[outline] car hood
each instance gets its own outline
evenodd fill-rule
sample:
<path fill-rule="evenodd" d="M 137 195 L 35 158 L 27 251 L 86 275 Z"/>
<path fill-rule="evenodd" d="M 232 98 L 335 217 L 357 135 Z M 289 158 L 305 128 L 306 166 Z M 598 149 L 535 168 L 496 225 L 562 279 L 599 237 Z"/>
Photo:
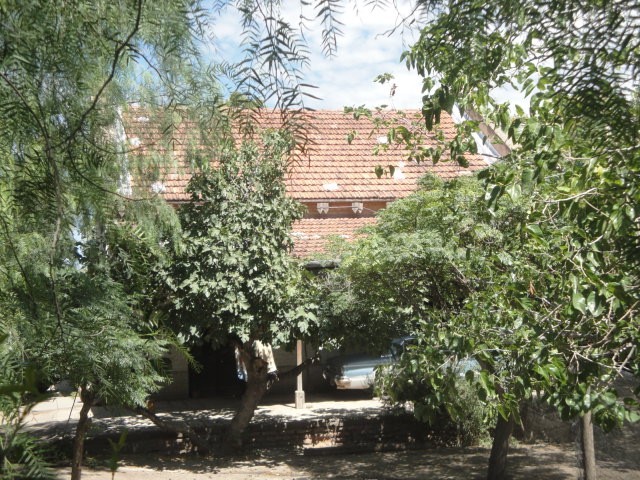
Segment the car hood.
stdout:
<path fill-rule="evenodd" d="M 391 363 L 392 359 L 391 354 L 383 355 L 352 354 L 350 355 L 343 355 L 327 359 L 327 364 L 333 367 L 342 367 L 347 369 L 369 367 L 374 367 L 380 365 Z"/>

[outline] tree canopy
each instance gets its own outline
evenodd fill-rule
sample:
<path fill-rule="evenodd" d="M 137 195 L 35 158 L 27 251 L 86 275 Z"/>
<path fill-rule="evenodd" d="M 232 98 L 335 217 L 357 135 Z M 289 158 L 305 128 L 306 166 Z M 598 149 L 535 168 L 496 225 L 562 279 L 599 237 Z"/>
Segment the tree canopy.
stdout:
<path fill-rule="evenodd" d="M 286 195 L 283 179 L 290 144 L 280 133 L 268 133 L 261 146 L 250 143 L 243 144 L 237 152 L 233 148 L 223 156 L 216 167 L 208 168 L 193 176 L 188 187 L 192 200 L 179 211 L 183 232 L 180 250 L 165 273 L 166 284 L 174 303 L 175 322 L 182 335 L 190 341 L 208 339 L 214 343 L 225 342 L 228 335 L 234 335 L 243 342 L 258 340 L 279 344 L 290 343 L 294 331 L 305 330 L 303 323 L 291 325 L 291 320 L 298 314 L 304 320 L 296 300 L 295 286 L 301 280 L 299 267 L 291 255 L 293 246 L 290 230 L 292 222 L 302 216 L 302 206 Z"/>
<path fill-rule="evenodd" d="M 439 350 L 473 355 L 487 362 L 481 379 L 487 396 L 497 399 L 503 419 L 517 415 L 519 401 L 529 396 L 533 387 L 566 418 L 594 416 L 595 421 L 606 428 L 637 417 L 637 398 L 619 402 L 613 382 L 626 370 L 640 375 L 637 346 L 640 332 L 637 316 L 638 300 L 639 204 L 637 173 L 640 164 L 638 92 L 640 9 L 627 1 L 553 2 L 530 0 L 522 2 L 438 1 L 421 1 L 423 27 L 419 39 L 402 57 L 424 80 L 423 115 L 427 128 L 435 128 L 442 110 L 451 112 L 456 104 L 467 119 L 459 125 L 459 137 L 448 143 L 449 159 L 463 158 L 470 131 L 478 128 L 478 115 L 502 133 L 511 150 L 496 166 L 483 173 L 489 207 L 498 212 L 502 202 L 529 198 L 526 215 L 502 254 L 492 259 L 495 281 L 467 299 L 460 315 L 453 317 L 448 331 L 428 336 L 425 345 L 438 340 Z M 494 100 L 495 89 L 508 87 L 524 93 L 529 107 L 515 106 Z M 505 472 L 499 468 L 491 472 L 497 476 Z"/>
<path fill-rule="evenodd" d="M 490 6 L 467 1 L 422 3 L 430 16 L 419 40 L 404 56 L 409 66 L 425 77 L 425 85 L 439 84 L 426 92 L 423 111 L 427 117 L 456 103 L 464 110 L 473 109 L 504 132 L 513 148 L 500 167 L 488 170 L 485 175 L 489 205 L 497 205 L 506 195 L 514 199 L 525 194 L 533 199 L 522 233 L 524 243 L 519 260 L 527 262 L 526 272 L 513 267 L 514 281 L 507 284 L 500 302 L 492 301 L 497 310 L 543 329 L 550 346 L 559 350 L 556 360 L 564 366 L 549 373 L 554 388 L 571 385 L 574 393 L 591 388 L 608 390 L 611 381 L 623 368 L 637 371 L 637 335 L 638 199 L 637 171 L 639 162 L 637 85 L 639 60 L 637 53 L 639 11 L 627 2 L 499 2 Z M 529 112 L 498 103 L 490 97 L 492 89 L 509 84 L 531 96 Z M 581 395 L 579 403 L 563 404 L 571 395 L 565 392 L 557 397 L 558 407 L 576 414 L 593 408 L 594 393 Z M 603 406 L 615 405 L 603 398 Z"/>
<path fill-rule="evenodd" d="M 71 5 L 45 1 L 8 2 L 0 4 L 0 173 L 0 307 L 3 315 L 2 326 L 9 334 L 6 351 L 24 367 L 12 370 L 19 385 L 27 374 L 37 375 L 38 387 L 44 389 L 62 379 L 68 379 L 84 400 L 74 448 L 73 478 L 80 478 L 83 440 L 90 408 L 98 398 L 109 404 L 144 405 L 148 394 L 158 389 L 163 378 L 159 364 L 167 343 L 145 313 L 143 279 L 163 254 L 156 241 L 170 231 L 172 222 L 149 221 L 170 217 L 167 206 L 147 198 L 137 202 L 127 196 L 124 184 L 127 154 L 118 134 L 119 108 L 140 88 L 133 83 L 140 66 L 152 68 L 160 80 L 194 51 L 191 31 L 198 17 L 195 2 L 75 2 Z M 6 415 L 14 421 L 7 428 L 18 432 L 23 418 Z M 11 409 L 34 398 L 27 389 Z M 2 475 L 22 475 L 21 470 L 5 471 L 4 461 Z M 13 446 L 9 443 L 2 444 L 3 454 Z"/>
<path fill-rule="evenodd" d="M 192 200 L 179 211 L 183 232 L 180 250 L 162 274 L 165 290 L 171 302 L 171 316 L 180 335 L 189 343 L 206 343 L 215 346 L 231 342 L 237 350 L 238 358 L 246 371 L 247 387 L 236 415 L 231 424 L 228 437 L 232 445 L 238 445 L 258 403 L 277 375 L 271 351 L 272 346 L 286 346 L 307 335 L 315 321 L 315 316 L 300 288 L 302 281 L 302 270 L 292 255 L 293 241 L 290 234 L 293 221 L 302 217 L 302 206 L 286 195 L 284 181 L 285 169 L 292 144 L 290 135 L 280 132 L 267 132 L 259 145 L 245 141 L 238 149 L 232 148 L 225 152 L 215 167 L 205 169 L 192 177 L 188 187 Z"/>
<path fill-rule="evenodd" d="M 381 347 L 392 337 L 412 333 L 423 319 L 446 325 L 451 314 L 459 311 L 467 297 L 487 283 L 489 275 L 487 257 L 502 251 L 506 230 L 513 219 L 505 214 L 492 215 L 479 199 L 482 194 L 482 186 L 475 177 L 462 177 L 448 182 L 430 175 L 422 179 L 419 191 L 406 198 L 395 202 L 382 212 L 375 227 L 368 230 L 368 235 L 347 250 L 339 269 L 326 279 L 321 295 L 328 299 L 323 317 L 326 322 L 324 331 L 330 331 L 335 322 L 335 336 L 348 343 L 360 337 Z"/>

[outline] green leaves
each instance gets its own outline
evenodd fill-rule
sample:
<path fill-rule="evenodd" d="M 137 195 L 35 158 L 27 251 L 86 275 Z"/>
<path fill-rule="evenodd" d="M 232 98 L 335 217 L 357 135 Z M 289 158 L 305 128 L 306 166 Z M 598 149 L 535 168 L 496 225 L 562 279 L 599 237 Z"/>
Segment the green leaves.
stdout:
<path fill-rule="evenodd" d="M 579 292 L 574 292 L 572 296 L 572 306 L 581 313 L 584 314 L 586 313 L 586 300 L 584 296 Z"/>
<path fill-rule="evenodd" d="M 527 218 L 518 229 L 507 230 L 509 239 L 504 247 L 515 260 L 504 270 L 504 262 L 491 264 L 491 287 L 469 299 L 466 327 L 472 333 L 477 323 L 485 325 L 481 335 L 494 340 L 496 368 L 504 362 L 519 377 L 539 381 L 553 403 L 566 419 L 588 408 L 599 413 L 594 417 L 607 428 L 624 417 L 613 390 L 587 394 L 590 385 L 610 385 L 617 371 L 638 364 L 638 353 L 628 348 L 640 341 L 640 326 L 631 317 L 637 315 L 639 235 L 637 213 L 640 199 L 637 178 L 640 167 L 637 128 L 639 122 L 637 95 L 624 84 L 636 80 L 640 65 L 630 52 L 629 27 L 639 37 L 640 27 L 620 20 L 629 14 L 627 1 L 607 1 L 607 8 L 575 2 L 560 6 L 533 1 L 496 3 L 489 11 L 475 0 L 456 2 L 431 2 L 432 14 L 417 43 L 402 58 L 424 78 L 423 115 L 428 128 L 435 127 L 437 110 L 446 108 L 449 94 L 462 109 L 478 112 L 485 121 L 502 129 L 511 143 L 511 152 L 497 165 L 482 175 L 486 182 L 485 199 L 495 212 L 505 203 L 520 203 Z M 530 107 L 499 105 L 488 93 L 509 84 L 530 98 Z M 513 376 L 498 370 L 499 383 L 506 389 L 514 388 Z M 449 148 L 453 159 L 465 142 L 458 141 Z M 588 34 L 575 20 L 589 17 Z M 490 336 L 492 330 L 502 331 L 504 338 Z M 545 56 L 549 61 L 533 61 Z M 486 25 L 497 26 L 487 32 Z"/>
<path fill-rule="evenodd" d="M 175 238 L 175 215 L 168 206 L 146 198 L 137 202 L 130 181 L 138 161 L 126 141 L 120 114 L 129 101 L 148 102 L 151 95 L 141 87 L 146 78 L 153 77 L 155 98 L 170 104 L 184 86 L 185 58 L 191 46 L 196 25 L 202 18 L 193 2 L 142 2 L 78 1 L 70 5 L 41 0 L 23 1 L 10 0 L 1 2 L 0 59 L 0 272 L 0 310 L 11 334 L 11 357 L 22 360 L 15 370 L 16 379 L 34 376 L 33 387 L 46 388 L 63 378 L 114 405 L 139 405 L 166 380 L 158 367 L 167 343 L 154 336 L 159 316 L 150 305 L 154 302 L 154 270 L 165 258 L 165 246 Z M 38 457 L 26 441 L 19 460 L 28 465 L 17 473 L 1 470 L 1 478 L 44 478 L 37 473 Z M 25 396 L 19 395 L 14 410 L 29 406 Z M 142 177 L 136 177 L 137 187 L 144 188 Z"/>
<path fill-rule="evenodd" d="M 295 335 L 307 335 L 317 319 L 302 303 L 298 287 L 301 280 L 300 271 L 291 256 L 292 244 L 290 233 L 291 223 L 302 216 L 301 206 L 286 196 L 283 179 L 289 146 L 286 136 L 274 132 L 265 134 L 261 146 L 245 142 L 238 151 L 229 150 L 217 168 L 193 176 L 189 186 L 193 202 L 183 207 L 180 213 L 184 235 L 184 252 L 177 256 L 164 274 L 166 286 L 172 290 L 176 326 L 189 341 L 199 341 L 200 332 L 204 331 L 215 341 L 224 342 L 229 333 L 248 334 L 251 338 L 286 344 Z"/>
<path fill-rule="evenodd" d="M 482 388 L 480 398 L 484 401 L 488 400 L 495 396 L 496 390 L 493 380 L 489 374 L 486 370 L 481 370 L 479 377 L 479 383 Z M 505 419 L 509 416 L 505 412 L 500 410 L 500 405 L 498 410 Z"/>
<path fill-rule="evenodd" d="M 325 297 L 321 307 L 330 327 L 335 321 L 334 331 L 340 329 L 346 344 L 365 337 L 374 346 L 391 336 L 413 332 L 419 340 L 418 345 L 404 354 L 401 367 L 383 380 L 384 393 L 397 401 L 414 400 L 420 419 L 433 419 L 445 408 L 451 416 L 459 419 L 466 415 L 458 403 L 461 388 L 469 389 L 469 405 L 481 401 L 483 414 L 490 415 L 499 407 L 505 414 L 517 407 L 517 401 L 503 402 L 501 392 L 507 379 L 516 379 L 520 370 L 510 362 L 508 354 L 525 356 L 529 336 L 534 334 L 522 320 L 490 303 L 477 307 L 484 290 L 501 287 L 514 269 L 519 269 L 522 261 L 520 252 L 507 249 L 524 216 L 517 203 L 506 205 L 506 199 L 491 213 L 482 201 L 483 190 L 476 177 L 463 178 L 445 182 L 436 176 L 422 179 L 423 188 L 414 194 L 389 206 L 366 238 L 357 243 L 344 259 L 331 284 L 332 294 Z M 523 395 L 530 395 L 531 381 L 512 387 Z M 475 358 L 483 367 L 479 373 L 461 366 L 474 362 Z"/>

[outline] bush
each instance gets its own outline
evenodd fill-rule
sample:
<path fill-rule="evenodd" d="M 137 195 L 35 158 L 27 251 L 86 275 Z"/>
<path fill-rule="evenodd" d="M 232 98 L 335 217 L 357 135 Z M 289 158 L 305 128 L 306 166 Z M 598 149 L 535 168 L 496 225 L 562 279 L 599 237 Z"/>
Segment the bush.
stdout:
<path fill-rule="evenodd" d="M 494 419 L 494 413 L 479 397 L 476 389 L 461 376 L 456 378 L 453 383 L 453 387 L 456 391 L 453 402 L 449 396 L 448 404 L 444 402 L 441 395 L 434 391 L 425 377 L 421 377 L 417 374 L 408 374 L 406 369 L 401 364 L 395 367 L 383 369 L 376 377 L 376 392 L 389 407 L 412 410 L 415 417 L 419 420 L 428 424 L 447 436 L 454 434 L 457 446 L 466 446 L 478 444 L 489 439 L 489 427 Z"/>

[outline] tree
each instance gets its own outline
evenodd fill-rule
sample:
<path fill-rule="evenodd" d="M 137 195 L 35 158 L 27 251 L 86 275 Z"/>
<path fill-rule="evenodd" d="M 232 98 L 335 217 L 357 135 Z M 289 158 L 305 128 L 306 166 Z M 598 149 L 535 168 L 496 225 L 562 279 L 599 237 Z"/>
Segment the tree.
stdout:
<path fill-rule="evenodd" d="M 171 230 L 156 220 L 167 207 L 145 199 L 127 197 L 123 181 L 128 158 L 117 135 L 118 109 L 133 91 L 141 92 L 128 82 L 146 66 L 156 75 L 155 85 L 165 85 L 160 94 L 175 92 L 184 84 L 175 81 L 171 90 L 166 87 L 168 73 L 187 68 L 183 59 L 193 52 L 192 30 L 199 18 L 197 2 L 127 2 L 79 1 L 71 5 L 38 0 L 26 2 L 3 2 L 0 6 L 0 156 L 0 303 L 4 327 L 16 337 L 6 355 L 17 356 L 3 364 L 3 377 L 21 379 L 32 374 L 41 389 L 64 377 L 79 391 L 84 404 L 76 433 L 72 478 L 80 478 L 83 440 L 88 426 L 88 411 L 98 398 L 109 404 L 141 405 L 163 378 L 157 366 L 166 344 L 144 310 L 144 288 L 134 292 L 128 280 L 145 278 L 153 262 L 162 260 L 162 250 L 156 242 Z M 30 398 L 20 394 L 8 407 L 18 409 Z M 12 475 L 2 464 L 2 475 Z"/>
<path fill-rule="evenodd" d="M 385 396 L 395 403 L 413 402 L 415 415 L 426 422 L 436 422 L 447 416 L 462 429 L 461 438 L 468 441 L 481 432 L 486 418 L 494 418 L 500 406 L 488 399 L 483 385 L 484 375 L 469 373 L 469 386 L 464 385 L 461 376 L 472 364 L 467 358 L 476 353 L 470 346 L 477 339 L 475 330 L 466 335 L 457 318 L 463 316 L 469 302 L 487 290 L 500 288 L 501 272 L 508 273 L 512 238 L 518 234 L 517 224 L 525 217 L 527 203 L 524 198 L 491 212 L 482 200 L 483 187 L 476 177 L 464 177 L 446 182 L 437 177 L 426 176 L 419 191 L 390 205 L 382 214 L 377 225 L 348 252 L 335 276 L 340 280 L 327 282 L 335 291 L 322 297 L 331 300 L 320 307 L 320 318 L 336 324 L 372 342 L 401 334 L 414 333 L 418 343 L 404 354 L 399 365 L 384 375 L 379 386 Z M 478 356 L 485 369 L 494 367 Z M 479 407 L 478 396 L 489 408 Z M 507 369 L 518 375 L 511 365 L 503 365 Z M 489 322 L 482 327 L 490 330 L 494 326 Z"/>
<path fill-rule="evenodd" d="M 447 416 L 460 425 L 462 440 L 480 432 L 483 421 L 499 419 L 493 435 L 492 457 L 505 459 L 510 435 L 519 416 L 521 403 L 543 387 L 542 376 L 531 371 L 532 359 L 547 347 L 545 338 L 503 306 L 506 301 L 523 302 L 521 298 L 512 296 L 520 282 L 528 282 L 541 274 L 530 267 L 530 253 L 522 242 L 522 227 L 531 207 L 530 197 L 524 195 L 514 199 L 506 199 L 492 212 L 483 199 L 484 189 L 476 178 L 455 179 L 445 184 L 442 180 L 429 182 L 427 188 L 394 204 L 385 212 L 373 233 L 346 263 L 368 271 L 362 278 L 384 278 L 384 288 L 372 282 L 378 293 L 370 296 L 367 283 L 359 282 L 362 298 L 373 300 L 375 310 L 381 303 L 393 319 L 408 316 L 413 320 L 408 324 L 418 343 L 403 355 L 400 364 L 383 377 L 380 387 L 389 400 L 402 404 L 411 400 L 416 417 L 427 422 L 435 422 Z"/>
<path fill-rule="evenodd" d="M 330 308 L 322 317 L 333 321 L 342 335 L 363 336 L 369 341 L 379 339 L 382 343 L 395 336 L 404 335 L 416 328 L 421 317 L 436 314 L 446 318 L 449 312 L 458 310 L 465 298 L 479 287 L 475 279 L 481 277 L 480 255 L 500 248 L 503 235 L 500 231 L 500 220 L 491 217 L 478 201 L 482 189 L 476 178 L 461 178 L 447 183 L 434 175 L 427 175 L 422 180 L 418 191 L 405 199 L 395 202 L 382 212 L 375 227 L 368 230 L 368 235 L 348 250 L 339 267 L 328 281 L 330 290 L 321 294 L 335 300 L 325 303 Z"/>
<path fill-rule="evenodd" d="M 292 243 L 290 233 L 291 223 L 302 215 L 301 205 L 286 196 L 283 177 L 291 144 L 287 136 L 276 132 L 266 133 L 261 145 L 245 143 L 224 153 L 218 165 L 202 171 L 192 177 L 188 188 L 191 194 L 191 202 L 181 208 L 179 212 L 183 230 L 182 249 L 165 273 L 166 286 L 173 303 L 173 315 L 176 327 L 187 342 L 208 341 L 217 346 L 231 339 L 239 350 L 247 375 L 247 387 L 227 435 L 231 445 L 240 446 L 242 434 L 249 422 L 258 403 L 278 374 L 268 359 L 271 346 L 287 345 L 307 332 L 314 317 L 297 288 L 301 281 L 301 272 L 291 255 Z"/>
<path fill-rule="evenodd" d="M 271 97 L 287 108 L 298 105 L 304 88 L 298 71 L 306 57 L 296 41 L 291 42 L 291 29 L 277 15 L 278 2 L 241 3 L 248 40 L 247 59 L 242 69 L 201 67 L 197 43 L 205 35 L 210 13 L 199 0 L 49 2 L 44 0 L 6 1 L 0 5 L 0 192 L 0 304 L 9 329 L 17 329 L 24 355 L 43 384 L 62 377 L 72 378 L 75 387 L 81 388 L 86 405 L 78 433 L 79 445 L 90 405 L 97 396 L 112 402 L 140 404 L 144 393 L 156 388 L 157 373 L 149 367 L 164 341 L 152 342 L 157 336 L 157 306 L 149 296 L 149 271 L 165 255 L 159 245 L 172 235 L 170 214 L 155 202 L 148 202 L 148 190 L 130 191 L 127 184 L 128 175 L 138 171 L 129 145 L 122 145 L 119 111 L 132 101 L 165 109 L 172 115 L 196 107 L 190 118 L 222 149 L 229 124 L 219 108 L 223 100 L 218 89 L 218 77 L 228 74 L 248 87 L 231 99 L 241 107 L 261 105 Z M 103 348 L 107 344 L 123 354 L 120 364 L 107 357 Z M 74 459 L 74 478 L 80 477 L 80 458 Z M 95 331 L 105 334 L 105 343 L 98 342 Z M 231 2 L 220 2 L 214 8 L 225 8 Z M 120 346 L 141 346 L 140 352 Z M 140 366 L 130 371 L 128 362 Z"/>
<path fill-rule="evenodd" d="M 501 352 L 501 355 L 483 355 L 490 365 L 506 364 L 520 366 L 517 379 L 504 370 L 487 368 L 485 378 L 487 394 L 496 396 L 501 407 L 501 423 L 507 431 L 521 401 L 535 385 L 564 418 L 582 417 L 588 427 L 591 417 L 606 428 L 637 417 L 637 398 L 619 403 L 613 381 L 626 370 L 638 376 L 638 251 L 638 169 L 640 161 L 637 96 L 639 59 L 637 54 L 640 10 L 626 1 L 598 2 L 493 2 L 490 6 L 477 0 L 421 1 L 426 23 L 418 41 L 402 58 L 424 78 L 423 114 L 428 128 L 437 121 L 440 110 L 451 110 L 456 103 L 463 112 L 478 113 L 505 133 L 513 148 L 503 166 L 486 172 L 487 198 L 492 206 L 509 197 L 530 196 L 533 201 L 516 243 L 519 255 L 501 285 L 470 299 L 457 335 L 492 341 L 473 344 L 463 342 L 455 349 L 465 353 Z M 507 86 L 523 91 L 530 99 L 529 111 L 493 100 L 492 91 Z M 505 452 L 498 448 L 491 455 L 489 477 L 498 479 L 505 475 Z M 478 126 L 474 120 L 462 123 L 459 137 L 450 143 L 451 159 L 462 153 L 469 127 Z M 586 477 L 595 478 L 593 451 L 586 449 Z"/>

